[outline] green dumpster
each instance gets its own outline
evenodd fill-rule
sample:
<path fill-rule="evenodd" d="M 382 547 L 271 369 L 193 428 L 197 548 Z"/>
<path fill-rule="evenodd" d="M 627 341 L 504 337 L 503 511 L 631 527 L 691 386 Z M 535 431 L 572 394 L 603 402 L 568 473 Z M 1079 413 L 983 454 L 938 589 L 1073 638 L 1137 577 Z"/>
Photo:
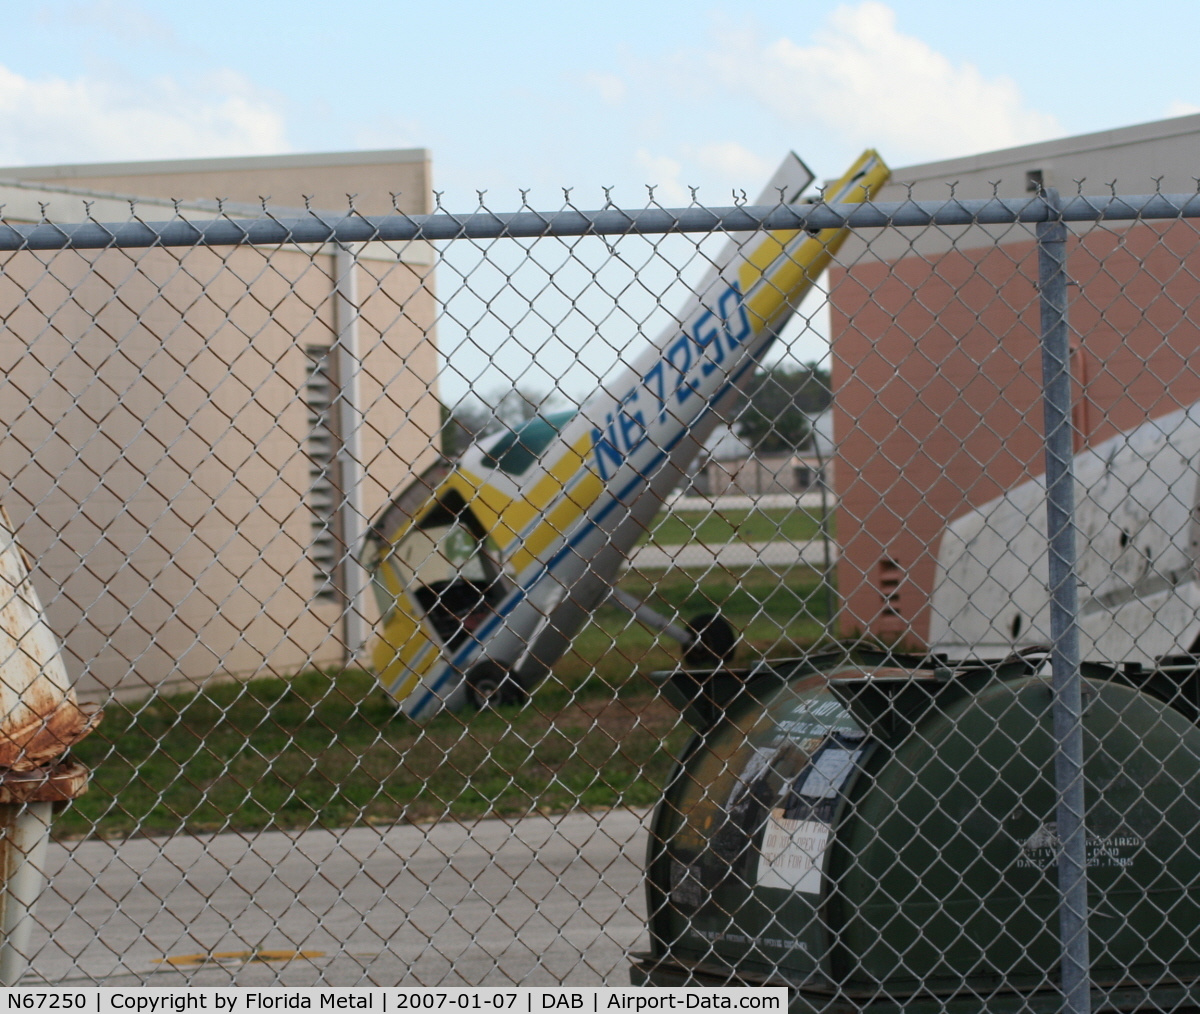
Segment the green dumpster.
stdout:
<path fill-rule="evenodd" d="M 738 672 L 662 674 L 667 692 L 698 730 L 654 814 L 646 880 L 651 951 L 635 956 L 631 981 L 646 985 L 784 984 L 792 989 L 793 1009 L 807 1011 L 1057 1011 L 1060 1005 L 1051 687 L 1038 657 L 959 665 L 898 654 L 841 654 L 771 663 Z M 1200 733 L 1196 726 L 1197 662 L 1151 668 L 1086 665 L 1083 673 L 1093 1010 L 1181 1009 L 1200 1002 Z"/>

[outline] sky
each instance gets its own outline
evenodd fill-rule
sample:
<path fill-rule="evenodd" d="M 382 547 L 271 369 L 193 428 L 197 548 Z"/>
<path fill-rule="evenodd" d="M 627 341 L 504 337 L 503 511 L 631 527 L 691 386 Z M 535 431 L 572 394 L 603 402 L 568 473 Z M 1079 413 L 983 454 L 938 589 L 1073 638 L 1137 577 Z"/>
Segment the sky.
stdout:
<path fill-rule="evenodd" d="M 567 185 L 599 201 L 604 185 L 632 202 L 648 182 L 672 200 L 686 200 L 693 185 L 711 202 L 760 185 L 786 149 L 795 148 L 822 175 L 835 175 L 865 144 L 879 147 L 896 166 L 1200 110 L 1200 76 L 1194 54 L 1200 11 L 1194 0 L 1147 0 L 1136 8 L 1103 0 L 974 0 L 969 4 L 927 0 L 747 0 L 716 2 L 607 0 L 602 4 L 460 0 L 378 2 L 111 0 L 8 0 L 0 56 L 0 165 L 404 147 L 432 148 L 437 185 L 455 210 L 471 206 L 478 188 L 500 206 L 516 204 L 520 187 L 551 203 Z"/>
<path fill-rule="evenodd" d="M 643 205 L 649 184 L 664 205 L 688 203 L 694 186 L 702 203 L 727 204 L 731 194 L 757 192 L 785 151 L 795 148 L 821 177 L 835 176 L 863 147 L 874 146 L 898 166 L 1200 111 L 1200 66 L 1193 55 L 1200 14 L 1196 0 L 1145 0 L 1135 8 L 1107 0 L 973 0 L 968 4 L 931 0 L 720 0 L 716 2 L 607 0 L 602 4 L 460 0 L 370 2 L 115 0 L 7 0 L 0 56 L 0 165 L 415 147 L 432 149 L 435 187 L 448 210 L 469 211 L 482 200 L 497 211 L 518 207 L 525 189 L 531 205 L 560 206 L 566 187 L 577 206 L 600 207 L 607 186 L 617 204 Z"/>

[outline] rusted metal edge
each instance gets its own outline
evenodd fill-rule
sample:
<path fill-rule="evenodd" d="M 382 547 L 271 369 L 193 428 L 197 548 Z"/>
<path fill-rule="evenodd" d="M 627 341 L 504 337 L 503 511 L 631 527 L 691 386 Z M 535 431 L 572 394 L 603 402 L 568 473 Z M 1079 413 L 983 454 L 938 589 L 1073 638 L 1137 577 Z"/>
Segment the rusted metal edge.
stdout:
<path fill-rule="evenodd" d="M 0 806 L 36 802 L 58 802 L 77 798 L 86 792 L 90 776 L 90 770 L 81 763 L 70 758 L 63 758 L 29 771 L 19 771 L 5 770 L 0 773 Z"/>
<path fill-rule="evenodd" d="M 12 710 L 22 721 L 15 721 L 13 712 L 0 719 L 0 770 L 37 771 L 64 754 L 76 743 L 94 730 L 101 720 L 103 712 L 93 704 L 77 705 L 73 693 L 55 703 L 50 690 L 36 681 L 25 688 L 19 707 Z"/>

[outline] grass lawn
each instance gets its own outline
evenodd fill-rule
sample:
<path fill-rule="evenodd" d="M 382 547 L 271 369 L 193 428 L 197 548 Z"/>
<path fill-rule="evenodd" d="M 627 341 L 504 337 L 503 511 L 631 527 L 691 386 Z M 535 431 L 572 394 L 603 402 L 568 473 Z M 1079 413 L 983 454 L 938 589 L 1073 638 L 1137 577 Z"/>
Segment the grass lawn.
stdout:
<path fill-rule="evenodd" d="M 751 509 L 671 512 L 661 514 L 642 542 L 652 541 L 658 545 L 680 545 L 696 541 L 706 544 L 723 544 L 731 541 L 762 542 L 777 540 L 808 540 L 820 537 L 820 511 L 797 508 L 772 508 L 768 509 Z"/>
<path fill-rule="evenodd" d="M 348 825 L 628 805 L 653 805 L 690 733 L 643 674 L 676 664 L 679 646 L 658 639 L 616 608 L 602 607 L 527 706 L 488 714 L 446 714 L 421 727 L 398 715 L 368 674 L 356 671 L 218 684 L 202 693 L 167 695 L 109 708 L 99 730 L 73 750 L 95 772 L 91 790 L 56 818 L 55 833 L 62 836 L 152 834 Z M 821 638 L 826 600 L 815 571 L 799 567 L 782 579 L 762 568 L 734 577 L 673 571 L 653 586 L 637 575 L 626 575 L 621 587 L 683 617 L 719 608 L 747 638 L 740 659 L 787 653 Z"/>
<path fill-rule="evenodd" d="M 268 828 L 297 829 L 497 814 L 508 815 L 618 805 L 652 805 L 687 734 L 671 708 L 653 697 L 583 701 L 547 712 L 536 705 L 514 714 L 444 715 L 421 727 L 394 713 L 366 673 L 348 672 L 333 676 L 310 672 L 291 680 L 267 679 L 218 687 L 201 694 L 164 697 L 143 707 L 109 708 L 101 729 L 73 751 L 94 769 L 92 788 L 55 820 L 59 836 L 197 833 Z"/>
<path fill-rule="evenodd" d="M 653 577 L 629 572 L 622 579 L 619 587 L 665 614 L 685 619 L 699 614 L 720 611 L 744 637 L 737 659 L 741 665 L 754 658 L 792 654 L 822 640 L 829 611 L 829 597 L 817 571 L 798 565 L 781 575 L 762 567 L 735 574 L 674 569 Z M 668 638 L 657 637 L 615 606 L 602 606 L 575 640 L 572 650 L 555 666 L 554 679 L 567 690 L 586 686 L 609 694 L 620 688 L 632 669 L 644 672 L 675 667 L 680 657 L 680 647 Z"/>

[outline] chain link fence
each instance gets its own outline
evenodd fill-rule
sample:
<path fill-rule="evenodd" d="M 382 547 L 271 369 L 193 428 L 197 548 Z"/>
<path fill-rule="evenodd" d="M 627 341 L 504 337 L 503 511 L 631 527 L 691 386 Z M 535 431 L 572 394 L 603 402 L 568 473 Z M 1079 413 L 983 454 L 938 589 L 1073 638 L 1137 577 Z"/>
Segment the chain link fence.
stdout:
<path fill-rule="evenodd" d="M 800 1009 L 1068 1010 L 1194 1007 L 1200 965 L 1200 730 L 1200 323 L 1200 198 L 1160 196 L 870 202 L 885 169 L 868 159 L 810 204 L 793 166 L 755 206 L 414 215 L 238 213 L 197 204 L 101 225 L 94 216 L 0 226 L 4 546 L 8 773 L 0 783 L 11 869 L 3 917 L 8 983 L 223 984 L 787 983 Z M 52 840 L 17 831 L 31 816 Z"/>

